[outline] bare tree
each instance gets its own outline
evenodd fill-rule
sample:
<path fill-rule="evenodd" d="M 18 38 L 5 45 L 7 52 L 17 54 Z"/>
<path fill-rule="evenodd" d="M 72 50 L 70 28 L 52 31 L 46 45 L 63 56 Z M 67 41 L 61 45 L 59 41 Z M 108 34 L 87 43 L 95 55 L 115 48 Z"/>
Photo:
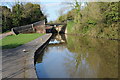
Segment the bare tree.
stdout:
<path fill-rule="evenodd" d="M 46 6 L 42 4 L 41 5 L 41 11 L 43 12 L 44 16 L 49 17 L 49 14 L 47 12 Z"/>

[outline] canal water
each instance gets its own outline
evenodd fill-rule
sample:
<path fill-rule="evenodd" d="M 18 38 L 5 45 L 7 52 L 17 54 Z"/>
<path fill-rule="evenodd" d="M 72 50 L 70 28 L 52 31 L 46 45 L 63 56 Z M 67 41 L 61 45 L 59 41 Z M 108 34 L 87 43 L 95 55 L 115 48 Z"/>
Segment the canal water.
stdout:
<path fill-rule="evenodd" d="M 118 42 L 113 40 L 100 39 L 87 37 L 83 37 L 74 35 L 62 35 L 58 34 L 53 37 L 49 43 L 49 44 L 39 56 L 37 60 L 35 65 L 38 78 L 117 78 L 118 76 Z"/>

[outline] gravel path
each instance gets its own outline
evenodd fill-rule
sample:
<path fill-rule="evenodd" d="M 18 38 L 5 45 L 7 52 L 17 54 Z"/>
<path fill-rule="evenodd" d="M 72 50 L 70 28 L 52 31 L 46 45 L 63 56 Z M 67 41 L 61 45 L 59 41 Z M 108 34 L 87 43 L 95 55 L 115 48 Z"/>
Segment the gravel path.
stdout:
<path fill-rule="evenodd" d="M 14 33 L 12 32 L 8 32 L 6 33 L 0 34 L 0 40 L 9 35 L 12 35 Z"/>

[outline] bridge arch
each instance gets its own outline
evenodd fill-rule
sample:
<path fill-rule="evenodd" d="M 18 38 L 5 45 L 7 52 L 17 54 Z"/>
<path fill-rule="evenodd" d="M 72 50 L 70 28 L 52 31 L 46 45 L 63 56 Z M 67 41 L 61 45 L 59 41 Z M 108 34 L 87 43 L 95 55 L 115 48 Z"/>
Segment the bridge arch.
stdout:
<path fill-rule="evenodd" d="M 46 33 L 61 33 L 65 34 L 66 32 L 66 25 L 68 24 L 62 23 L 55 23 L 51 24 L 45 24 L 46 26 L 45 25 L 46 29 Z"/>

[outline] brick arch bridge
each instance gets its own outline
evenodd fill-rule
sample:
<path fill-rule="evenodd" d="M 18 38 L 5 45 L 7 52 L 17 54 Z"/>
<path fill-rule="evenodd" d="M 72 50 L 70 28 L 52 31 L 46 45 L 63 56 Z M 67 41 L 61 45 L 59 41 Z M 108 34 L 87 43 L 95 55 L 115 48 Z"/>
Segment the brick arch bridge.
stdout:
<path fill-rule="evenodd" d="M 66 25 L 68 24 L 62 23 L 46 24 L 44 19 L 43 21 L 42 21 L 40 21 L 27 25 L 21 26 L 12 28 L 12 32 L 15 34 L 24 33 L 67 33 Z"/>
<path fill-rule="evenodd" d="M 53 23 L 51 24 L 45 24 L 46 29 L 46 33 L 67 33 L 66 25 L 68 24 L 62 23 Z"/>

